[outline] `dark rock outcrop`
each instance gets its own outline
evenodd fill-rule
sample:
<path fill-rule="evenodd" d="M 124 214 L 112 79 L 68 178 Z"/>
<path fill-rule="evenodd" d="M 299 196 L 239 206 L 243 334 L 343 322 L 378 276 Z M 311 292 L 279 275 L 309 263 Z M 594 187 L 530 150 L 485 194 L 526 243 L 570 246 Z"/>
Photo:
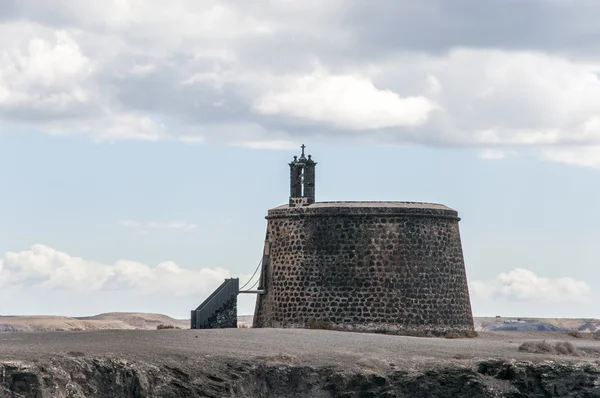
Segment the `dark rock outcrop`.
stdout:
<path fill-rule="evenodd" d="M 398 369 L 392 365 L 389 371 L 380 373 L 372 370 L 344 370 L 334 367 L 316 367 L 270 360 L 258 361 L 243 361 L 221 358 L 212 358 L 207 362 L 182 359 L 180 365 L 163 363 L 159 366 L 144 362 L 113 358 L 89 358 L 73 351 L 67 356 L 61 356 L 49 361 L 25 362 L 0 362 L 0 398 L 93 397 L 353 397 L 560 397 L 600 397 L 600 367 L 598 363 L 584 362 L 579 363 L 547 361 L 538 363 L 522 361 L 487 360 L 472 364 L 446 364 L 425 368 Z"/>

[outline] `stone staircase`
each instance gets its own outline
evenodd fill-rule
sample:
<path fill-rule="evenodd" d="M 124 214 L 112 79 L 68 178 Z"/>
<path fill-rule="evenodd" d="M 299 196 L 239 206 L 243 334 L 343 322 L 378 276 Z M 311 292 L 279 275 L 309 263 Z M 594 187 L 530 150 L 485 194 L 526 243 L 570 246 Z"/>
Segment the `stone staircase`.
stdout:
<path fill-rule="evenodd" d="M 237 296 L 239 292 L 239 278 L 230 278 L 225 280 L 207 299 L 194 310 L 191 311 L 191 329 L 237 328 Z"/>

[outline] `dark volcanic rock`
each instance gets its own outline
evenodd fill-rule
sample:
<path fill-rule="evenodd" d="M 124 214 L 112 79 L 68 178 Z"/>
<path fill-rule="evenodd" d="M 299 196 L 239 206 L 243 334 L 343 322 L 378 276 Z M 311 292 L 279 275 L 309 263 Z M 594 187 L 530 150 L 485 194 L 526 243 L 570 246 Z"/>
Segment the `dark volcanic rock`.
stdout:
<path fill-rule="evenodd" d="M 334 367 L 318 367 L 268 361 L 239 361 L 216 357 L 205 361 L 182 360 L 181 365 L 163 363 L 157 366 L 144 362 L 112 358 L 87 358 L 73 351 L 69 356 L 61 356 L 49 361 L 28 362 L 24 361 L 0 363 L 0 398 L 85 397 L 240 397 L 417 397 L 596 397 L 600 397 L 600 365 L 588 362 L 574 363 L 547 361 L 539 363 L 520 361 L 486 360 L 471 366 L 449 364 L 421 369 L 396 369 L 383 374 L 368 370 L 360 371 L 341 370 Z"/>

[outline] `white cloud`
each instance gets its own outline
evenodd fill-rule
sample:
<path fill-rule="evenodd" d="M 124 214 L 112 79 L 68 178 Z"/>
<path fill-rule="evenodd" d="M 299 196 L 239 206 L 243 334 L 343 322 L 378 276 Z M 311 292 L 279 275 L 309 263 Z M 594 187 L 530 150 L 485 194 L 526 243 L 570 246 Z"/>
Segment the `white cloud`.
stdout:
<path fill-rule="evenodd" d="M 401 57 L 389 62 L 382 70 L 380 80 L 398 87 L 417 88 L 412 82 L 427 81 L 434 75 L 439 83 L 438 95 L 430 94 L 432 100 L 439 104 L 444 112 L 424 127 L 434 130 L 430 134 L 441 140 L 445 137 L 466 145 L 478 145 L 488 147 L 496 145 L 535 146 L 600 142 L 600 130 L 596 121 L 600 106 L 600 81 L 597 75 L 600 63 L 584 63 L 560 56 L 534 52 L 516 52 L 497 50 L 459 49 L 439 56 Z"/>
<path fill-rule="evenodd" d="M 479 152 L 479 158 L 487 160 L 499 160 L 504 159 L 509 156 L 517 155 L 518 152 L 514 150 L 504 149 L 484 149 Z"/>
<path fill-rule="evenodd" d="M 160 0 L 88 0 L 84 2 L 77 0 L 58 0 L 52 3 L 41 3 L 37 0 L 20 0 L 17 8 L 25 14 L 43 19 L 59 21 L 82 28 L 101 28 L 108 32 L 115 31 L 130 35 L 145 33 L 147 39 L 155 41 L 158 45 L 191 38 L 208 38 L 213 39 L 234 37 L 250 34 L 264 34 L 270 32 L 269 24 L 244 13 L 238 7 L 215 0 L 176 0 L 167 3 Z M 138 40 L 143 39 L 137 35 Z"/>
<path fill-rule="evenodd" d="M 600 145 L 593 145 L 591 146 L 579 146 L 560 148 L 549 148 L 541 151 L 542 157 L 548 160 L 572 165 L 600 169 Z"/>
<path fill-rule="evenodd" d="M 130 228 L 138 228 L 140 227 L 140 223 L 132 220 L 123 220 L 118 223 L 123 227 Z"/>
<path fill-rule="evenodd" d="M 264 149 L 283 150 L 287 150 L 296 149 L 298 146 L 296 142 L 281 140 L 275 141 L 244 141 L 235 143 L 235 145 L 248 148 L 255 149 Z"/>
<path fill-rule="evenodd" d="M 201 144 L 205 142 L 206 140 L 204 137 L 200 136 L 195 136 L 193 135 L 187 136 L 188 135 L 179 137 L 179 141 L 180 141 L 187 144 Z"/>
<path fill-rule="evenodd" d="M 76 42 L 63 30 L 56 31 L 51 41 L 41 37 L 32 37 L 25 49 L 12 48 L 0 51 L 0 105 L 9 108 L 25 106 L 48 112 L 60 112 L 88 101 L 90 96 L 83 85 L 92 72 L 92 62 L 84 55 Z"/>
<path fill-rule="evenodd" d="M 95 291 L 120 290 L 132 290 L 141 295 L 157 294 L 194 295 L 199 291 L 204 292 L 231 276 L 228 270 L 220 268 L 185 269 L 170 261 L 163 262 L 154 267 L 134 261 L 120 260 L 110 265 L 71 256 L 44 245 L 36 244 L 29 250 L 18 252 L 6 252 L 0 262 L 0 286 L 21 286 L 29 289 L 40 288 L 52 290 Z"/>
<path fill-rule="evenodd" d="M 516 268 L 507 273 L 501 273 L 495 279 L 486 281 L 471 281 L 470 286 L 474 299 L 498 298 L 512 300 L 550 302 L 581 302 L 586 301 L 590 298 L 591 288 L 589 284 L 583 281 L 579 281 L 569 277 L 552 278 L 542 277 L 537 275 L 529 270 L 521 268 Z"/>
<path fill-rule="evenodd" d="M 475 26 L 490 37 L 480 36 L 474 46 L 472 36 L 447 28 L 456 22 L 452 18 L 421 24 L 444 10 L 445 4 L 436 3 L 427 8 L 378 5 L 377 10 L 406 19 L 400 24 L 382 20 L 355 18 L 369 12 L 359 2 L 277 1 L 268 3 L 177 0 L 166 2 L 158 0 L 60 0 L 53 7 L 33 0 L 16 1 L 0 26 L 0 122 L 26 125 L 49 134 L 81 134 L 95 141 L 172 139 L 187 143 L 221 142 L 250 147 L 288 149 L 288 142 L 324 139 L 363 139 L 367 134 L 371 143 L 395 144 L 458 145 L 482 148 L 484 158 L 499 158 L 504 147 L 535 147 L 545 160 L 596 167 L 593 152 L 586 147 L 600 144 L 600 57 L 587 50 L 585 59 L 566 51 L 555 51 L 554 40 L 541 41 L 539 48 L 510 40 L 510 33 L 498 42 L 476 16 L 478 12 L 498 14 L 492 5 L 460 13 L 466 26 Z M 567 49 L 581 45 L 572 34 L 580 25 L 562 21 L 558 29 Z M 530 6 L 548 17 L 558 15 L 551 5 Z M 431 26 L 441 34 L 418 35 L 422 26 Z M 382 29 L 387 33 L 381 37 L 371 36 Z M 557 32 L 547 30 L 548 38 Z"/>
<path fill-rule="evenodd" d="M 502 159 L 506 157 L 506 152 L 501 150 L 487 149 L 489 150 L 484 150 L 480 152 L 480 156 L 482 159 L 493 160 L 497 160 Z"/>
<path fill-rule="evenodd" d="M 156 141 L 165 133 L 165 127 L 156 121 L 149 115 L 130 110 L 126 110 L 114 104 L 114 100 L 107 96 L 97 80 L 103 77 L 97 61 L 86 56 L 72 34 L 64 30 L 49 32 L 42 29 L 27 32 L 32 35 L 23 48 L 7 45 L 0 53 L 0 117 L 27 125 L 36 125 L 45 132 L 52 135 L 71 135 L 75 134 L 88 135 L 95 141 L 114 141 L 127 139 Z M 0 23 L 0 33 L 3 27 Z"/>
<path fill-rule="evenodd" d="M 150 64 L 145 64 L 141 65 L 137 64 L 130 69 L 130 73 L 134 75 L 146 75 L 150 74 L 156 70 L 156 65 Z"/>
<path fill-rule="evenodd" d="M 436 106 L 424 96 L 402 97 L 390 90 L 377 88 L 369 77 L 354 75 L 333 75 L 319 70 L 308 75 L 286 78 L 281 90 L 264 94 L 254 105 L 255 109 L 261 113 L 271 115 L 286 115 L 329 124 L 336 127 L 359 130 L 379 129 L 388 127 L 420 125 L 426 122 L 429 114 Z"/>
<path fill-rule="evenodd" d="M 198 227 L 194 224 L 190 224 L 185 222 L 179 221 L 174 221 L 172 222 L 163 223 L 157 222 L 149 222 L 145 225 L 149 228 L 158 229 L 178 229 L 186 231 L 192 230 Z"/>
<path fill-rule="evenodd" d="M 165 126 L 145 115 L 141 114 L 122 113 L 116 112 L 106 109 L 105 111 L 99 112 L 95 117 L 88 119 L 54 121 L 46 123 L 46 131 L 50 134 L 58 136 L 63 136 L 75 133 L 89 135 L 94 142 L 111 142 L 125 140 L 157 141 L 165 136 Z"/>
<path fill-rule="evenodd" d="M 0 301 L 4 303 L 3 313 L 46 315 L 84 316 L 105 312 L 124 311 L 161 313 L 180 318 L 189 318 L 189 310 L 197 307 L 224 279 L 232 277 L 229 271 L 221 268 L 202 268 L 192 269 L 184 268 L 171 261 L 162 262 L 154 266 L 128 260 L 121 260 L 108 264 L 73 256 L 38 243 L 27 250 L 16 252 L 7 252 L 0 259 Z M 239 314 L 250 314 L 254 305 L 254 297 L 239 297 Z M 240 275 L 240 282 L 244 283 L 251 275 Z"/>
<path fill-rule="evenodd" d="M 119 222 L 122 227 L 136 229 L 140 232 L 144 233 L 151 229 L 161 229 L 174 230 L 189 231 L 193 230 L 197 228 L 196 224 L 189 223 L 181 221 L 161 222 L 152 221 L 146 222 L 139 222 L 131 220 L 123 220 Z"/>

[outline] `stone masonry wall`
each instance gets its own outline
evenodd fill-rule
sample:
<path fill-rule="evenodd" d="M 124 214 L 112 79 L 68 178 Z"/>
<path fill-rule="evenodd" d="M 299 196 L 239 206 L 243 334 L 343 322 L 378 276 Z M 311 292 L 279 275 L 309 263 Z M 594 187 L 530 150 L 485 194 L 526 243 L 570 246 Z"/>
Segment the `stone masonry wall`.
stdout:
<path fill-rule="evenodd" d="M 266 293 L 257 298 L 254 327 L 309 327 L 313 324 L 327 325 L 344 330 L 442 334 L 450 332 L 466 333 L 474 331 L 471 308 L 456 211 L 441 205 L 396 202 L 378 203 L 342 202 L 338 203 L 319 203 L 306 207 L 293 208 L 282 206 L 268 211 L 268 238 L 270 246 L 270 260 L 264 271 Z"/>

